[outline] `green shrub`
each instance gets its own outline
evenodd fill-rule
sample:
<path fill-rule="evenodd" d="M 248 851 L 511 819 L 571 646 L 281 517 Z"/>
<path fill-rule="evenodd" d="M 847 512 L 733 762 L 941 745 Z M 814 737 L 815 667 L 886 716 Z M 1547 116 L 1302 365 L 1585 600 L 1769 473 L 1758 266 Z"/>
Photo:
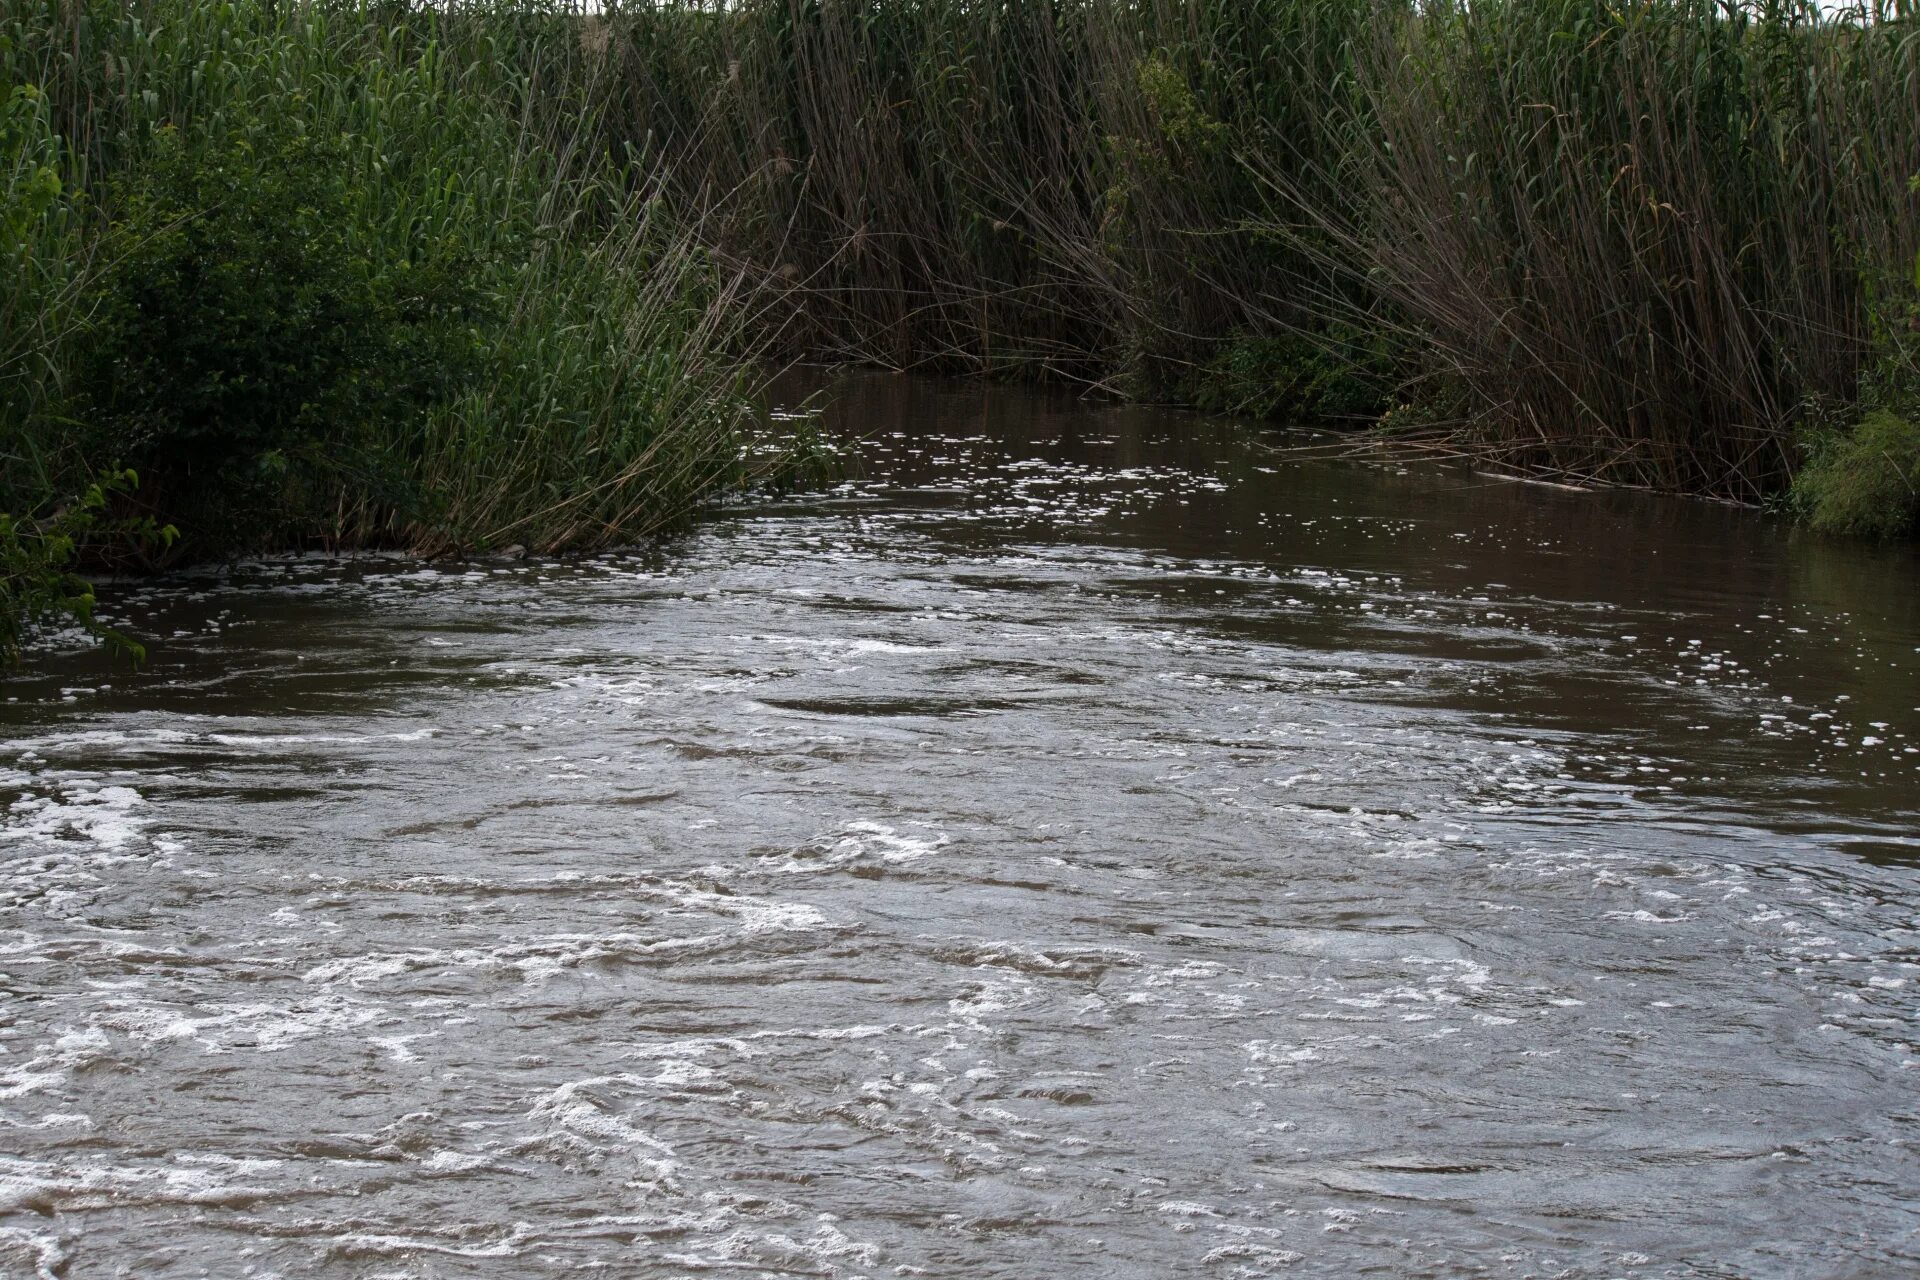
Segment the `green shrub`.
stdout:
<path fill-rule="evenodd" d="M 514 268 L 504 318 L 489 331 L 479 377 L 463 391 L 436 403 L 406 435 L 418 491 L 428 505 L 405 524 L 404 541 L 431 552 L 515 543 L 546 551 L 633 539 L 683 521 L 709 493 L 748 479 L 744 462 L 756 425 L 746 374 L 738 362 L 740 312 L 721 281 L 686 237 L 654 224 L 652 213 L 635 207 L 618 230 L 592 242 L 540 251 Z"/>
<path fill-rule="evenodd" d="M 84 217 L 66 217 L 64 241 L 41 235 L 28 260 L 65 281 L 69 323 L 36 350 L 32 420 L 0 411 L 7 465 L 0 510 L 45 509 L 107 465 L 134 464 L 144 477 L 136 506 L 187 530 L 177 554 L 203 556 L 312 543 L 443 550 L 503 539 L 556 549 L 629 540 L 684 517 L 738 472 L 748 403 L 742 380 L 759 339 L 721 312 L 731 282 L 664 217 L 654 173 L 600 135 L 607 94 L 568 77 L 598 66 L 575 11 L 543 0 L 512 0 L 499 6 L 205 5 L 186 0 L 26 0 L 0 12 L 0 75 L 46 85 L 45 101 L 24 114 L 35 191 L 57 167 L 68 192 L 89 191 Z M 15 457 L 44 459 L 34 482 L 13 486 Z"/>
<path fill-rule="evenodd" d="M 18 663 L 27 631 L 34 625 L 62 619 L 75 623 L 136 663 L 145 659 L 144 647 L 95 619 L 95 594 L 90 583 L 72 570 L 85 540 L 94 535 L 109 535 L 138 542 L 168 544 L 178 535 L 172 527 L 158 528 L 150 520 L 114 521 L 105 517 L 111 497 L 131 492 L 138 485 L 137 473 L 129 470 L 105 473 L 76 498 L 42 519 L 0 513 L 0 669 Z"/>
<path fill-rule="evenodd" d="M 48 420 L 62 405 L 60 352 L 75 323 L 74 282 L 81 267 L 73 193 L 61 178 L 62 148 L 53 128 L 46 98 L 30 83 L 0 91 L 0 510 L 21 510 L 48 497 L 48 472 L 55 464 L 40 445 L 53 439 Z"/>
<path fill-rule="evenodd" d="M 1302 335 L 1242 336 L 1230 342 L 1194 377 L 1187 393 L 1196 406 L 1213 411 L 1318 422 L 1350 422 L 1375 419 L 1384 411 L 1391 382 L 1389 362 L 1383 351 L 1362 345 L 1354 334 L 1328 333 L 1314 338 Z"/>
<path fill-rule="evenodd" d="M 1913 532 L 1920 521 L 1920 425 L 1884 409 L 1869 414 L 1849 432 L 1832 434 L 1817 442 L 1792 485 L 1792 504 L 1812 528 L 1824 532 L 1886 539 Z"/>
<path fill-rule="evenodd" d="M 103 240 L 104 267 L 91 284 L 95 324 L 78 377 L 79 412 L 100 444 L 90 452 L 124 458 L 148 478 L 143 500 L 185 525 L 192 551 L 215 554 L 251 546 L 308 518 L 310 502 L 331 492 L 341 476 L 391 470 L 376 447 L 376 425 L 418 413 L 474 364 L 450 319 L 476 305 L 477 291 L 459 272 L 380 262 L 357 232 L 360 196 L 352 186 L 348 146 L 338 138 L 300 134 L 266 140 L 223 132 L 192 136 L 169 130 L 159 137 L 146 164 L 113 184 L 113 221 Z"/>

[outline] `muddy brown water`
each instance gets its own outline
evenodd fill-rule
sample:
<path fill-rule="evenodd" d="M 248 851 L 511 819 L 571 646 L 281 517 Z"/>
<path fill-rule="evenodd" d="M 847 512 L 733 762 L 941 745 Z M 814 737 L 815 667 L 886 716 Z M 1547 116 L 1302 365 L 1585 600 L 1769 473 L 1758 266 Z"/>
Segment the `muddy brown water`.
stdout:
<path fill-rule="evenodd" d="M 1820 543 L 1746 511 L 1497 482 L 1462 470 L 1299 460 L 1279 437 L 1198 419 L 970 385 L 863 376 L 842 384 L 829 428 L 867 436 L 861 471 L 828 493 L 740 505 L 671 546 L 571 563 L 274 562 L 114 591 L 109 608 L 154 642 L 151 668 L 132 677 L 79 652 L 45 655 L 0 710 L 0 1275 L 26 1277 L 1418 1277 L 1888 1277 L 1920 1268 L 1920 565 L 1913 554 Z"/>

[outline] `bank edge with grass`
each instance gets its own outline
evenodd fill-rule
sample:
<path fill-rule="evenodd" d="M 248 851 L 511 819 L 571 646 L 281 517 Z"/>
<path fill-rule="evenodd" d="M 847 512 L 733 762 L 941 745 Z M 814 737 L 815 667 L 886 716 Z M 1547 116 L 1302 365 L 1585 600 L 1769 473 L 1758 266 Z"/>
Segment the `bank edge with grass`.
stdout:
<path fill-rule="evenodd" d="M 1850 6 L 1696 0 L 1435 0 L 753 0 L 592 5 L 15 0 L 0 23 L 2 246 L 17 284 L 0 303 L 4 509 L 30 530 L 104 473 L 132 466 L 142 486 L 120 515 L 179 524 L 180 542 L 160 553 L 123 538 L 116 554 L 148 562 L 262 546 L 583 547 L 630 539 L 679 520 L 742 472 L 754 358 L 769 354 L 1079 383 L 1122 395 L 1345 426 L 1511 470 L 1780 506 L 1819 528 L 1881 537 L 1912 533 L 1920 488 L 1920 15 L 1908 0 Z"/>
<path fill-rule="evenodd" d="M 0 253 L 10 280 L 0 311 L 0 509 L 9 513 L 9 608 L 74 613 L 69 549 L 70 514 L 109 476 L 108 503 L 79 541 L 94 566 L 147 568 L 275 548 L 391 546 L 429 554 L 517 545 L 548 552 L 627 542 L 682 522 L 707 498 L 770 463 L 753 394 L 755 343 L 735 280 L 663 206 L 644 155 L 595 149 L 598 104 L 535 78 L 541 42 L 579 39 L 560 13 L 509 5 L 483 12 L 385 6 L 42 0 L 7 5 L 1 18 Z M 180 536 L 159 541 L 138 531 L 168 526 Z"/>

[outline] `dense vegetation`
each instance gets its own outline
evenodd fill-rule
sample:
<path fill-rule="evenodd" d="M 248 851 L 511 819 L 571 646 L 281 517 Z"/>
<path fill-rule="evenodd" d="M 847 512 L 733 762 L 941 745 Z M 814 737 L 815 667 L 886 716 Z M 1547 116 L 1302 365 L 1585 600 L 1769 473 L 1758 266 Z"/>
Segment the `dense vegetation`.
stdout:
<path fill-rule="evenodd" d="M 516 6 L 480 11 L 174 0 L 10 0 L 0 12 L 0 254 L 8 282 L 0 301 L 0 489 L 9 622 L 0 642 L 13 650 L 20 611 L 88 612 L 70 577 L 74 534 L 87 558 L 159 563 L 285 546 L 383 544 L 428 552 L 515 544 L 548 550 L 626 540 L 681 519 L 710 492 L 741 477 L 756 426 L 741 356 L 751 353 L 732 285 L 685 226 L 671 225 L 632 152 L 597 149 L 597 104 L 536 76 L 551 42 L 577 54 L 579 30 L 559 14 Z M 79 530 L 72 517 L 104 475 L 118 481 Z M 143 536 L 174 525 L 178 539 Z"/>
<path fill-rule="evenodd" d="M 788 306 L 792 349 L 1006 374 L 1089 377 L 1124 391 L 1224 408 L 1442 430 L 1513 467 L 1758 503 L 1785 493 L 1814 435 L 1842 434 L 1870 408 L 1904 414 L 1915 383 L 1914 302 L 1920 287 L 1920 5 L 1809 5 L 1788 0 L 1042 0 L 746 0 L 712 13 L 691 5 L 634 6 L 593 23 L 613 129 L 658 147 L 676 204 L 721 212 L 719 245 Z"/>
<path fill-rule="evenodd" d="M 322 0 L 0 0 L 0 490 L 11 600 L 73 601 L 62 521 L 83 506 L 87 555 L 151 563 L 273 546 L 386 544 L 432 552 L 515 543 L 550 549 L 628 539 L 677 520 L 743 472 L 753 426 L 746 369 L 765 351 L 1093 383 L 1117 392 L 1275 416 L 1311 416 L 1466 446 L 1509 467 L 1794 507 L 1822 527 L 1879 534 L 1912 529 L 1920 486 L 1920 7 L 1903 0 L 1854 7 L 1775 0 L 681 0 L 603 5 Z"/>

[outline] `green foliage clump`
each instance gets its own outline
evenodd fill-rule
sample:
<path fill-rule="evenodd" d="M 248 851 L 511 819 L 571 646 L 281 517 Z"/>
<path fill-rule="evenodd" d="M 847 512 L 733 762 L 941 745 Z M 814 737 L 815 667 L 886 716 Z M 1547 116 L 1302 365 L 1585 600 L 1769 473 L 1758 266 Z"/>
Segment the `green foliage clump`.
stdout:
<path fill-rule="evenodd" d="M 1851 431 L 1831 433 L 1817 440 L 1793 484 L 1790 502 L 1812 528 L 1822 532 L 1885 539 L 1915 532 L 1920 526 L 1920 424 L 1887 410 L 1869 413 Z"/>
<path fill-rule="evenodd" d="M 10 273 L 25 271 L 49 219 L 59 207 L 63 186 L 58 168 L 60 150 L 46 118 L 44 98 L 34 85 L 13 85 L 6 97 L 0 99 L 0 262 L 4 262 Z"/>
<path fill-rule="evenodd" d="M 1198 407 L 1214 411 L 1320 422 L 1372 421 L 1386 409 L 1391 370 L 1383 352 L 1362 347 L 1354 335 L 1329 334 L 1312 337 L 1301 335 L 1241 336 L 1230 342 L 1195 375 L 1187 392 Z"/>
<path fill-rule="evenodd" d="M 156 527 L 150 520 L 110 521 L 106 516 L 111 498 L 134 490 L 139 480 L 132 469 L 105 473 L 74 499 L 44 519 L 20 519 L 0 512 L 0 668 L 18 663 L 27 630 L 36 624 L 63 619 L 77 624 L 138 664 L 146 654 L 141 644 L 100 623 L 95 616 L 96 597 L 90 582 L 72 570 L 86 538 L 104 533 L 167 544 L 178 535 L 172 527 Z"/>
<path fill-rule="evenodd" d="M 93 328 L 77 375 L 78 412 L 96 443 L 90 451 L 131 461 L 148 478 L 143 500 L 191 530 L 190 550 L 205 554 L 250 547 L 311 517 L 304 503 L 345 475 L 378 469 L 377 426 L 420 413 L 431 399 L 471 371 L 466 345 L 450 338 L 447 320 L 471 308 L 474 287 L 456 275 L 381 261 L 356 233 L 359 209 L 346 145 L 336 137 L 301 135 L 261 140 L 223 131 L 191 138 L 169 129 L 158 138 L 146 163 L 114 183 L 102 255 L 107 265 L 90 282 Z"/>
<path fill-rule="evenodd" d="M 73 283 L 81 266 L 73 193 L 61 176 L 63 149 L 54 130 L 46 97 L 31 84 L 21 83 L 0 94 L 0 510 L 19 510 L 47 496 L 47 461 L 36 446 L 56 424 L 48 420 L 60 409 L 63 370 L 57 354 L 77 325 Z"/>
<path fill-rule="evenodd" d="M 1138 62 L 1135 80 L 1160 138 L 1177 155 L 1194 158 L 1210 154 L 1231 139 L 1226 125 L 1209 116 L 1186 79 L 1164 53 L 1157 53 Z"/>
<path fill-rule="evenodd" d="M 192 0 L 20 0 L 0 14 L 0 113 L 0 512 L 48 512 L 103 473 L 132 465 L 144 478 L 139 490 L 107 488 L 101 533 L 159 520 L 184 529 L 178 546 L 144 542 L 140 562 L 307 546 L 393 546 L 431 553 L 516 542 L 547 552 L 627 542 L 688 518 L 716 489 L 741 481 L 758 441 L 747 370 L 758 339 L 744 330 L 724 273 L 665 212 L 643 148 L 609 137 L 606 50 L 592 39 L 594 18 L 548 0 L 470 6 L 196 3 Z M 141 542 L 116 535 L 77 540 L 63 567 Z M 40 524 L 18 514 L 9 528 L 37 549 Z M 23 549 L 21 565 L 53 563 Z"/>
<path fill-rule="evenodd" d="M 1868 410 L 1852 427 L 1834 424 L 1834 406 L 1816 406 L 1803 433 L 1804 459 L 1783 504 L 1813 529 L 1822 532 L 1883 540 L 1920 533 L 1920 255 L 1915 256 L 1911 281 L 1899 276 L 1877 279 L 1869 295 L 1868 319 L 1870 356 L 1862 372 L 1854 407 Z M 1920 177 L 1909 186 L 1920 193 Z"/>
<path fill-rule="evenodd" d="M 1910 279 L 1897 275 L 1877 280 L 1870 293 L 1867 317 L 1871 357 L 1862 373 L 1859 399 L 1861 403 L 1911 417 L 1920 415 L 1920 250 L 1914 253 Z M 1920 200 L 1920 174 L 1909 180 L 1909 193 Z"/>
<path fill-rule="evenodd" d="M 415 518 L 411 542 L 426 551 L 516 543 L 544 549 L 597 545 L 649 533 L 684 517 L 691 496 L 705 494 L 745 479 L 744 455 L 758 414 L 751 404 L 749 378 L 725 340 L 732 302 L 699 253 L 651 224 L 648 210 L 636 207 L 626 228 L 585 245 L 540 251 L 513 271 L 511 309 L 491 328 L 474 377 L 457 393 L 437 401 L 421 419 L 412 471 L 425 505 Z"/>

